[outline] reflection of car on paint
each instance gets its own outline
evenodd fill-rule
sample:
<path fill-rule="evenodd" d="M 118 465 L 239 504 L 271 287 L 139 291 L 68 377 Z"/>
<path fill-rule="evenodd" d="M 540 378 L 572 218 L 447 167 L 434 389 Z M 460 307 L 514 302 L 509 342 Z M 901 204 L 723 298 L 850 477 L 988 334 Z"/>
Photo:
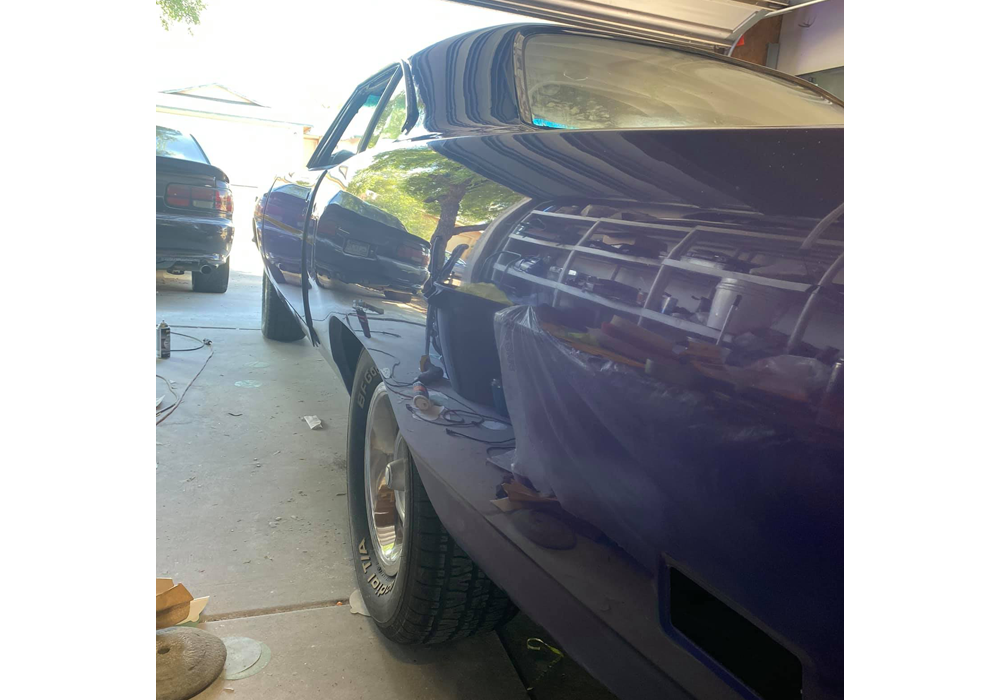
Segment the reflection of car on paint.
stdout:
<path fill-rule="evenodd" d="M 232 219 L 233 200 L 228 177 L 221 169 L 212 165 L 194 137 L 173 129 L 156 126 L 156 222 L 156 269 L 178 274 L 191 271 L 194 291 L 224 293 L 228 286 L 230 264 L 229 260 L 234 232 Z"/>
<path fill-rule="evenodd" d="M 301 271 L 301 260 L 302 246 L 301 235 L 305 221 L 305 206 L 310 193 L 308 186 L 279 177 L 269 190 L 259 198 L 255 205 L 252 227 L 255 241 L 265 234 L 272 242 L 264 255 L 264 263 L 271 275 L 285 282 L 297 284 Z M 268 218 L 262 217 L 265 209 L 269 212 Z"/>
<path fill-rule="evenodd" d="M 408 302 L 428 278 L 429 242 L 409 233 L 397 218 L 343 190 L 334 195 L 327 207 L 339 209 L 337 231 L 318 239 L 316 245 L 323 246 L 323 252 L 317 252 L 317 259 L 324 262 L 317 265 L 316 276 L 317 283 L 328 286 L 332 280 L 360 285 L 382 291 L 389 300 Z"/>
<path fill-rule="evenodd" d="M 375 74 L 356 87 L 313 155 L 295 196 L 278 202 L 286 180 L 278 179 L 255 218 L 264 266 L 262 332 L 268 339 L 290 341 L 307 335 L 349 389 L 348 495 L 354 565 L 367 607 L 382 633 L 400 643 L 441 643 L 502 624 L 519 606 L 545 627 L 568 653 L 622 698 L 823 699 L 843 696 L 843 434 L 837 411 L 843 373 L 843 104 L 805 81 L 698 49 L 611 38 L 591 31 L 525 24 L 482 29 L 440 42 Z M 430 238 L 430 279 L 421 287 L 426 304 L 374 306 L 325 280 L 367 276 L 386 243 L 407 244 L 403 229 Z M 303 282 L 287 281 L 275 259 L 297 265 Z"/>
<path fill-rule="evenodd" d="M 331 235 L 319 237 L 316 243 L 318 250 L 315 277 L 317 284 L 328 288 L 335 281 L 347 284 L 356 284 L 382 292 L 388 300 L 407 302 L 428 278 L 429 244 L 423 239 L 408 233 L 399 219 L 345 191 L 335 193 L 327 206 L 339 213 L 337 228 Z M 288 235 L 269 235 L 274 244 L 265 248 L 264 261 L 273 276 L 279 276 L 293 284 L 300 274 L 302 254 L 300 234 L 304 227 L 305 209 L 310 192 L 308 187 L 279 178 L 269 192 L 262 196 L 255 207 L 253 225 L 256 240 L 257 232 L 281 232 Z"/>

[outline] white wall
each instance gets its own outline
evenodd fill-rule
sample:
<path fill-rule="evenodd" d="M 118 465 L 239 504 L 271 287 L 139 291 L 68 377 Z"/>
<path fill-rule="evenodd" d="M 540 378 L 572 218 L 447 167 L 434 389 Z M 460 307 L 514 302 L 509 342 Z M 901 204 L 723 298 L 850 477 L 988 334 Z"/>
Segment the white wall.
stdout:
<path fill-rule="evenodd" d="M 157 124 L 191 133 L 203 147 L 211 163 L 226 172 L 234 186 L 268 187 L 274 175 L 299 169 L 303 164 L 303 142 L 302 129 L 291 125 L 236 122 L 158 112 L 156 116 Z"/>
<path fill-rule="evenodd" d="M 797 75 L 844 66 L 844 0 L 828 0 L 822 3 L 797 10 L 784 16 L 779 42 L 778 70 L 793 75 Z M 808 23 L 810 27 L 800 27 Z"/>

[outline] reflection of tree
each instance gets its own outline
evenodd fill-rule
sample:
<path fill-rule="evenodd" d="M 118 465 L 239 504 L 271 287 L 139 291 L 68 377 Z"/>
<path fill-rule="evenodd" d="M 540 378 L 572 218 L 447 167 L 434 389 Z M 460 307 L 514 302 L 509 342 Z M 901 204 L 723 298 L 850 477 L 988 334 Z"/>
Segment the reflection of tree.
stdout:
<path fill-rule="evenodd" d="M 531 95 L 531 107 L 533 116 L 539 116 L 552 123 L 597 128 L 610 125 L 611 114 L 608 105 L 612 103 L 619 112 L 624 105 L 616 101 L 605 98 L 606 102 L 598 101 L 596 93 L 581 90 L 575 87 L 551 83 L 535 88 Z"/>
<path fill-rule="evenodd" d="M 629 126 L 651 126 L 680 121 L 679 111 L 654 96 L 623 87 L 591 85 L 585 88 L 552 82 L 534 88 L 530 95 L 531 111 L 534 119 L 540 119 L 543 125 L 590 129 Z"/>
<path fill-rule="evenodd" d="M 370 139 L 367 148 L 372 149 L 379 140 L 392 141 L 399 137 L 406 118 L 405 97 L 405 92 L 401 91 L 391 99 L 382 113 Z"/>
<path fill-rule="evenodd" d="M 373 199 L 368 193 L 374 193 L 377 206 L 401 219 L 409 232 L 428 240 L 435 234 L 446 239 L 464 227 L 487 221 L 520 198 L 515 192 L 474 173 L 467 168 L 429 149 L 398 149 L 376 155 L 371 165 L 353 178 L 347 190 L 362 199 Z"/>
<path fill-rule="evenodd" d="M 156 151 L 157 155 L 168 155 L 170 145 L 178 139 L 180 132 L 160 127 L 156 127 Z"/>

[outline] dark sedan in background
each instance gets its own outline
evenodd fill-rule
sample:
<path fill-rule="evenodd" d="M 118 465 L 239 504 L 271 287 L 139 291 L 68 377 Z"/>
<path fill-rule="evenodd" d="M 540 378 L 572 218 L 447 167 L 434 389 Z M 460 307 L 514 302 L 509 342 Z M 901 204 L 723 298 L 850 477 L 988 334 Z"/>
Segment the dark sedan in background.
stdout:
<path fill-rule="evenodd" d="M 156 269 L 176 274 L 191 271 L 194 292 L 224 293 L 228 287 L 230 267 L 229 259 L 234 236 L 233 213 L 233 198 L 227 174 L 211 163 L 195 137 L 173 129 L 156 126 Z"/>

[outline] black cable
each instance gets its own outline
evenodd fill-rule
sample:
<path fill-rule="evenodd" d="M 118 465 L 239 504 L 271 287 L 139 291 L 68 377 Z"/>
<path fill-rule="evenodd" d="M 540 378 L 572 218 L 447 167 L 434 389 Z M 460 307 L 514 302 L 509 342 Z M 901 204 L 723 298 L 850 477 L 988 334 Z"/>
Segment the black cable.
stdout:
<path fill-rule="evenodd" d="M 478 438 L 455 431 L 450 428 L 446 428 L 445 433 L 451 436 L 464 438 L 479 443 L 496 446 L 515 441 L 515 438 L 510 438 L 498 441 L 491 441 Z"/>
<path fill-rule="evenodd" d="M 164 381 L 168 389 L 174 398 L 174 402 L 168 406 L 157 409 L 156 414 L 157 416 L 164 412 L 168 410 L 177 404 L 179 400 L 178 396 L 171 385 L 169 380 L 162 376 L 157 374 L 156 377 Z"/>
<path fill-rule="evenodd" d="M 467 404 L 456 397 L 449 394 L 448 398 L 460 404 L 467 410 L 443 408 L 441 415 L 448 421 L 446 414 L 467 414 L 479 420 L 475 423 L 465 422 L 448 422 L 454 427 L 477 427 L 487 420 L 498 422 L 512 426 L 510 421 L 501 417 L 488 416 L 477 411 Z M 376 348 L 365 348 L 370 352 L 379 352 L 395 360 L 388 377 L 383 374 L 382 378 L 387 387 L 398 395 L 410 399 L 414 398 L 414 395 L 408 395 L 394 389 L 412 387 L 418 380 L 418 378 L 406 383 L 387 380 L 395 380 L 394 374 L 395 368 L 401 364 L 400 360 L 390 352 Z M 435 423 L 439 425 L 447 425 L 444 423 Z M 434 424 L 435 421 L 424 421 Z"/>
<path fill-rule="evenodd" d="M 348 313 L 343 315 L 344 317 L 349 329 L 353 332 L 357 332 L 353 327 L 350 321 L 350 316 L 358 317 L 356 313 Z M 400 338 L 401 336 L 395 333 L 385 331 L 377 330 L 373 330 L 369 329 L 369 333 L 374 333 L 392 336 L 393 337 Z M 369 321 L 374 320 L 369 317 L 368 319 Z"/>
<path fill-rule="evenodd" d="M 391 392 L 407 399 L 411 400 L 417 395 L 409 395 L 399 391 L 391 385 L 386 384 L 387 389 Z M 412 408 L 408 403 L 407 407 L 412 410 Z M 383 379 L 383 383 L 385 383 L 384 378 Z"/>
<path fill-rule="evenodd" d="M 482 417 L 488 420 L 504 423 L 508 425 L 512 425 L 510 421 L 501 417 L 491 417 L 480 413 L 467 404 L 456 397 L 449 395 L 449 398 L 453 400 L 466 408 L 469 412 Z"/>
<path fill-rule="evenodd" d="M 441 412 L 444 419 L 450 422 L 465 426 L 479 426 L 489 419 L 487 416 L 471 411 L 465 411 L 458 409 L 446 409 Z M 475 422 L 470 423 L 461 418 L 461 422 L 452 420 L 449 416 L 454 415 L 461 417 L 461 414 L 465 414 L 471 416 Z"/>
<path fill-rule="evenodd" d="M 395 369 L 401 362 L 398 358 L 391 368 L 388 376 L 383 375 L 383 382 L 387 384 L 387 386 L 400 388 L 409 387 L 416 383 L 417 379 L 405 383 L 401 382 L 389 381 L 394 379 L 394 373 Z"/>
<path fill-rule="evenodd" d="M 171 348 L 171 352 L 181 352 L 198 350 L 204 347 L 208 344 L 204 339 L 200 339 L 186 334 L 176 332 L 171 329 L 171 335 L 175 335 L 197 341 L 200 345 L 193 348 Z"/>
<path fill-rule="evenodd" d="M 173 405 L 164 411 L 162 416 L 156 422 L 157 426 L 167 419 L 173 413 L 183 400 L 190 388 L 205 368 L 214 355 L 214 347 L 211 340 L 205 339 L 203 344 L 208 347 L 210 351 L 202 366 L 183 390 L 178 399 Z M 160 411 L 156 415 L 160 416 Z"/>
<path fill-rule="evenodd" d="M 423 328 L 426 324 L 424 323 L 412 321 L 404 319 L 388 318 L 375 315 L 367 320 L 371 321 L 378 321 L 402 323 L 417 326 Z M 357 312 L 350 312 L 344 315 L 347 316 L 357 316 Z"/>

